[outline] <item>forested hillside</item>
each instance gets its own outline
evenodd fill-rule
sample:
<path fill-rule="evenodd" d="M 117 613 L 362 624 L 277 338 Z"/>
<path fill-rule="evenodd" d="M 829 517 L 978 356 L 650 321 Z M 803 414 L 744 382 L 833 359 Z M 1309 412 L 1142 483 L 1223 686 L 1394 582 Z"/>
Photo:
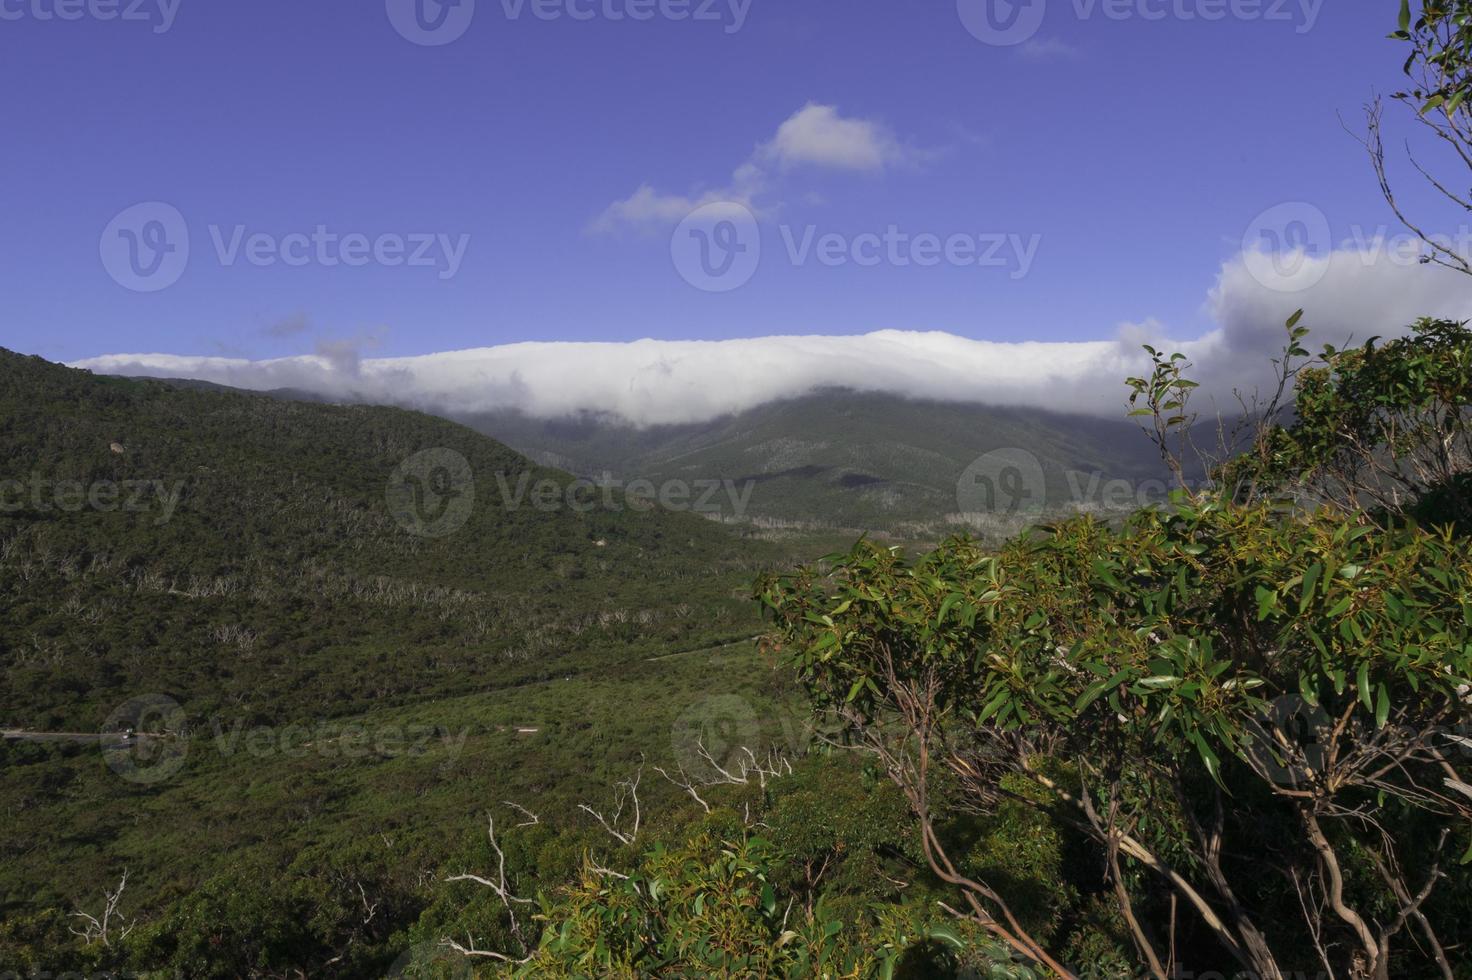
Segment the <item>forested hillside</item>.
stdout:
<path fill-rule="evenodd" d="M 507 448 L 450 423 L 393 408 L 327 406 L 101 377 L 0 353 L 0 471 L 8 482 L 0 518 L 0 568 L 9 596 L 0 643 L 9 668 L 1 678 L 7 726 L 96 728 L 118 701 L 140 692 L 167 692 L 193 711 L 227 706 L 277 720 L 489 690 L 752 633 L 750 609 L 729 594 L 757 567 L 761 551 L 702 519 L 600 499 L 591 507 L 557 494 L 540 505 L 529 495 L 540 480 L 566 487 L 569 476 L 536 468 Z M 445 527 L 421 529 L 388 499 L 396 469 L 425 451 L 465 460 L 467 482 Z"/>
<path fill-rule="evenodd" d="M 613 417 L 590 415 L 545 421 L 510 412 L 464 416 L 465 423 L 551 465 L 586 475 L 611 474 L 618 479 L 729 479 L 752 490 L 740 514 L 727 506 L 719 516 L 776 530 L 845 529 L 936 540 L 958 530 L 995 534 L 1014 533 L 1018 522 L 1006 520 L 1020 509 L 1057 514 L 1085 511 L 1127 512 L 1139 503 L 1133 493 L 1122 502 L 1111 483 L 1126 480 L 1132 491 L 1153 481 L 1157 498 L 1164 495 L 1165 467 L 1134 424 L 1119 418 L 1102 419 L 1023 409 L 908 398 L 887 394 L 829 389 L 704 423 L 638 428 Z M 1037 462 L 1015 500 L 1003 496 L 990 507 L 964 488 L 963 478 L 978 460 L 999 453 L 1026 453 Z"/>
<path fill-rule="evenodd" d="M 791 698 L 770 668 L 759 669 L 747 641 L 760 628 L 745 585 L 767 559 L 762 547 L 698 517 L 600 497 L 593 509 L 550 492 L 542 506 L 528 498 L 539 481 L 566 488 L 568 475 L 536 468 L 506 447 L 449 422 L 397 409 L 311 405 L 233 392 L 100 377 L 0 352 L 0 596 L 0 800 L 8 827 L 0 847 L 0 969 L 179 968 L 189 975 L 364 974 L 387 966 L 409 943 L 403 933 L 442 892 L 440 865 L 472 843 L 486 807 L 520 798 L 571 821 L 576 801 L 597 799 L 645 753 L 668 755 L 675 726 L 718 724 L 722 693 L 781 736 L 769 698 Z M 96 914 L 126 874 L 109 944 L 70 933 L 80 909 Z M 403 467 L 424 452 L 469 467 L 449 475 Z M 549 880 L 569 872 L 578 848 L 569 842 L 567 859 L 545 865 Z M 119 932 L 131 927 L 132 952 L 120 960 Z"/>

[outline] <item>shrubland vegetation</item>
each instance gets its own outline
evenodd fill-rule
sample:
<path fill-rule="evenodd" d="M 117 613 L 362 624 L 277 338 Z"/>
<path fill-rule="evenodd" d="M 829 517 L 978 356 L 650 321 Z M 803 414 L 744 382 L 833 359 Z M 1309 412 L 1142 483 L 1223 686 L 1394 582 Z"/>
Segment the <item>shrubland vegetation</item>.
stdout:
<path fill-rule="evenodd" d="M 119 702 L 138 693 L 165 692 L 199 717 L 227 709 L 277 722 L 516 685 L 599 665 L 751 635 L 751 613 L 733 593 L 762 561 L 759 551 L 706 522 L 628 507 L 541 511 L 524 500 L 512 507 L 499 488 L 522 478 L 568 480 L 456 425 L 394 409 L 313 405 L 90 375 L 7 354 L 0 358 L 0 442 L 6 478 L 19 479 L 0 515 L 0 573 L 8 593 L 3 640 L 8 665 L 0 684 L 9 727 L 95 730 Z M 416 537 L 397 524 L 385 496 L 394 468 L 420 450 L 438 448 L 463 454 L 476 476 L 476 505 L 464 527 L 443 538 Z M 109 507 L 58 507 L 59 487 L 153 483 L 179 495 L 172 513 L 151 493 L 134 508 L 126 491 Z"/>
<path fill-rule="evenodd" d="M 407 929 L 436 898 L 436 876 L 497 790 L 571 817 L 646 748 L 668 752 L 671 728 L 710 697 L 710 683 L 771 718 L 771 671 L 756 671 L 747 640 L 760 628 L 744 589 L 770 552 L 700 518 L 629 507 L 541 510 L 501 499 L 500 479 L 569 480 L 467 430 L 427 416 L 390 409 L 301 404 L 245 394 L 94 376 L 0 352 L 0 480 L 6 480 L 0 523 L 0 728 L 84 734 L 133 725 L 161 737 L 140 744 L 182 757 L 178 772 L 117 772 L 95 743 L 0 741 L 0 970 L 176 968 L 188 975 L 364 975 L 389 966 Z M 476 503 L 464 526 L 443 538 L 416 537 L 397 522 L 387 494 L 393 470 L 414 453 L 444 447 L 464 455 L 476 477 Z M 107 938 L 87 933 L 76 911 L 97 915 L 127 873 Z M 143 696 L 178 708 L 137 721 L 116 713 Z"/>
<path fill-rule="evenodd" d="M 1468 547 L 1472 330 L 1429 319 L 1402 335 L 1309 354 L 1305 324 L 1293 318 L 1277 391 L 1220 454 L 1194 459 L 1191 365 L 1156 351 L 1151 375 L 1129 381 L 1133 404 L 1183 488 L 1121 522 L 1076 516 L 990 547 L 961 536 L 915 557 L 867 542 L 804 568 L 782 570 L 772 552 L 700 518 L 643 511 L 546 512 L 479 501 L 463 530 L 440 540 L 404 534 L 383 497 L 388 472 L 425 447 L 452 447 L 479 473 L 517 477 L 532 464 L 471 432 L 409 412 L 313 405 L 87 376 L 32 360 L 0 355 L 0 459 L 8 472 L 55 481 L 154 480 L 185 487 L 177 512 L 29 509 L 0 515 L 0 651 L 6 726 L 95 732 L 117 703 L 146 692 L 178 702 L 173 730 L 152 732 L 183 764 L 159 781 L 124 779 L 93 743 L 5 743 L 0 793 L 9 826 L 0 874 L 0 971 L 112 970 L 193 977 L 472 976 L 1178 977 L 1212 971 L 1237 977 L 1458 978 L 1472 972 L 1472 563 Z M 1472 2 L 1430 0 L 1401 14 L 1413 88 L 1399 97 L 1444 142 L 1468 148 Z M 351 733 L 429 732 L 422 741 L 345 749 Z M 752 577 L 769 634 L 759 650 L 737 640 L 761 629 L 742 588 Z M 1391 203 L 1375 108 L 1368 145 Z M 1427 236 L 1433 263 L 1472 272 Z M 293 724 L 309 725 L 296 753 L 280 737 Z M 1213 471 L 1210 489 L 1187 488 L 1194 466 Z"/>
<path fill-rule="evenodd" d="M 1456 520 L 1466 503 L 1455 482 L 1470 460 L 1462 421 L 1471 398 L 1472 332 L 1436 323 L 1401 344 L 1402 351 L 1444 357 L 1464 372 L 1457 385 L 1387 390 L 1377 417 L 1387 432 L 1408 432 L 1396 413 L 1423 418 L 1442 397 L 1454 405 L 1399 454 L 1407 480 L 1425 472 L 1416 461 L 1450 455 L 1456 474 L 1375 513 L 1301 504 L 1279 493 L 1370 492 L 1380 483 L 1346 485 L 1340 459 L 1347 431 L 1364 427 L 1360 364 L 1373 356 L 1369 347 L 1301 379 L 1309 398 L 1343 407 L 1264 431 L 1262 454 L 1238 458 L 1231 468 L 1249 491 L 1186 494 L 1115 529 L 1085 518 L 1042 529 L 992 554 L 961 538 L 914 561 L 866 544 L 817 568 L 765 581 L 762 592 L 780 637 L 817 703 L 844 720 L 850 744 L 872 755 L 910 801 L 930 869 L 965 898 L 966 915 L 1031 962 L 1071 977 L 1092 964 L 1067 957 L 1019 916 L 1010 883 L 965 862 L 947 828 L 959 814 L 988 815 L 1004 804 L 1027 807 L 1081 838 L 1110 884 L 1114 908 L 1151 976 L 1230 963 L 1263 978 L 1321 969 L 1349 977 L 1449 976 L 1469 962 L 1463 947 L 1472 837 L 1472 563 Z M 1154 412 L 1180 420 L 1179 361 L 1163 360 L 1156 378 L 1141 381 Z"/>
<path fill-rule="evenodd" d="M 1210 971 L 1241 977 L 1451 978 L 1472 975 L 1467 929 L 1472 861 L 1472 567 L 1466 543 L 1472 390 L 1472 335 L 1465 324 L 1425 320 L 1401 337 L 1308 355 L 1300 313 L 1290 321 L 1279 389 L 1212 458 L 1193 459 L 1192 381 L 1184 358 L 1153 351 L 1154 373 L 1131 381 L 1132 403 L 1183 487 L 1168 501 L 1111 526 L 1086 515 L 1034 530 L 994 551 L 960 537 L 916 558 L 865 542 L 795 573 L 763 575 L 756 592 L 772 623 L 771 648 L 793 668 L 830 732 L 822 739 L 849 780 L 888 779 L 912 828 L 888 850 L 903 862 L 879 875 L 905 881 L 897 895 L 874 895 L 868 913 L 908 921 L 916 950 L 929 942 L 915 927 L 939 907 L 973 970 L 1067 977 L 1172 977 Z M 816 904 L 766 947 L 780 898 L 752 841 L 749 803 L 740 827 L 728 807 L 718 856 L 708 838 L 683 839 L 675 855 L 661 844 L 615 867 L 588 862 L 582 878 L 542 905 L 542 930 L 519 969 L 642 974 L 819 972 L 836 976 L 890 975 L 900 961 L 869 919 L 825 926 L 863 952 L 813 969 Z M 1397 38 L 1413 46 L 1407 69 L 1416 87 L 1396 97 L 1471 165 L 1472 3 L 1427 0 L 1418 13 L 1404 1 Z M 1404 216 L 1387 181 L 1376 106 L 1368 144 L 1388 200 L 1428 247 L 1428 262 L 1466 273 L 1472 266 Z M 690 894 L 724 899 L 710 918 L 691 916 L 681 899 Z M 1202 462 L 1216 478 L 1208 490 L 1190 490 L 1185 474 Z M 1469 211 L 1455 189 L 1427 175 L 1438 190 Z M 926 964 L 931 975 L 958 968 L 955 960 Z"/>

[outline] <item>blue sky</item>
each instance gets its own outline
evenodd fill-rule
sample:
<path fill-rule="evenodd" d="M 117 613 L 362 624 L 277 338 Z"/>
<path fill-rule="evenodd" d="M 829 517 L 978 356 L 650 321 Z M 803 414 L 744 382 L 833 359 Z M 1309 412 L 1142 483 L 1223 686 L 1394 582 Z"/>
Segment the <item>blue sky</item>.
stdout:
<path fill-rule="evenodd" d="M 1360 150 L 1341 127 L 1373 92 L 1398 85 L 1392 2 L 1149 0 L 1078 14 L 1086 0 L 1051 0 L 1032 43 L 1001 48 L 972 35 L 953 1 L 752 0 L 739 25 L 728 0 L 713 5 L 721 20 L 609 20 L 632 0 L 571 0 L 595 16 L 580 21 L 500 0 L 478 0 L 463 36 L 439 47 L 410 43 L 392 24 L 384 0 L 140 0 L 139 19 L 102 19 L 82 0 L 77 21 L 49 17 L 58 0 L 0 0 L 0 229 L 0 345 L 64 361 L 123 351 L 271 358 L 365 337 L 374 356 L 403 356 L 524 341 L 676 340 L 924 329 L 995 341 L 1106 339 L 1123 323 L 1159 319 L 1177 336 L 1196 337 L 1213 327 L 1203 301 L 1257 215 L 1282 202 L 1308 202 L 1324 213 L 1336 240 L 1391 220 Z M 761 169 L 760 188 L 748 201 L 761 231 L 761 262 L 748 283 L 721 293 L 693 288 L 672 262 L 670 216 L 598 223 L 609 207 L 639 191 L 694 204 L 745 187 L 732 173 L 749 162 Z M 814 234 L 966 235 L 1036 243 L 1024 276 L 1016 266 L 794 263 L 785 241 Z M 242 234 L 388 235 L 465 244 L 459 266 L 340 265 L 223 263 L 215 243 Z M 191 236 L 186 267 L 168 288 L 142 293 L 113 281 L 98 244 L 117 214 L 143 201 L 175 207 Z M 858 159 L 811 146 L 826 138 L 858 140 Z M 1207 21 L 1198 15 L 1232 5 L 1258 14 Z M 795 117 L 818 130 L 777 135 Z"/>

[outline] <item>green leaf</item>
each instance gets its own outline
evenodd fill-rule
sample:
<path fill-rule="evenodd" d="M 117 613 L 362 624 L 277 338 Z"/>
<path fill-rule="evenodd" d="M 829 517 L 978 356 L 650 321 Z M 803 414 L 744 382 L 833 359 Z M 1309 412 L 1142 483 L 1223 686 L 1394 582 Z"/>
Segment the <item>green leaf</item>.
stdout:
<path fill-rule="evenodd" d="M 1262 586 L 1257 586 L 1255 591 L 1258 609 L 1258 621 L 1260 622 L 1266 619 L 1276 604 L 1277 600 L 1277 595 L 1274 591 Z"/>
<path fill-rule="evenodd" d="M 1387 687 L 1383 683 L 1378 686 L 1377 697 L 1377 705 L 1375 710 L 1376 720 L 1376 727 L 1383 729 L 1387 721 L 1391 706 Z"/>
<path fill-rule="evenodd" d="M 1110 565 L 1103 561 L 1094 561 L 1092 568 L 1094 575 L 1112 588 L 1119 591 L 1125 591 L 1126 588 L 1115 575 Z"/>
<path fill-rule="evenodd" d="M 1010 690 L 1004 688 L 984 707 L 977 717 L 977 724 L 983 724 L 996 714 L 1010 698 L 1011 694 Z"/>
<path fill-rule="evenodd" d="M 1303 587 L 1300 602 L 1300 614 L 1306 611 L 1311 602 L 1315 588 L 1324 570 L 1322 564 L 1316 562 L 1306 571 L 1303 581 Z"/>
<path fill-rule="evenodd" d="M 1106 692 L 1118 687 L 1130 674 L 1130 670 L 1121 670 L 1109 678 L 1091 685 L 1076 702 L 1074 708 L 1075 713 L 1080 713 Z"/>
<path fill-rule="evenodd" d="M 948 926 L 934 926 L 929 931 L 930 938 L 938 938 L 950 943 L 959 949 L 965 949 L 965 944 L 959 936 Z"/>
<path fill-rule="evenodd" d="M 1319 697 L 1315 680 L 1305 673 L 1300 676 L 1300 694 L 1309 705 L 1317 708 L 1319 704 Z"/>
<path fill-rule="evenodd" d="M 1399 17 L 1399 30 L 1402 32 L 1408 32 L 1410 28 L 1412 20 L 1412 16 L 1410 4 L 1410 0 L 1402 0 L 1401 9 Z"/>
<path fill-rule="evenodd" d="M 1199 731 L 1192 731 L 1190 735 L 1212 779 L 1219 785 L 1223 785 L 1220 775 L 1220 760 Z"/>

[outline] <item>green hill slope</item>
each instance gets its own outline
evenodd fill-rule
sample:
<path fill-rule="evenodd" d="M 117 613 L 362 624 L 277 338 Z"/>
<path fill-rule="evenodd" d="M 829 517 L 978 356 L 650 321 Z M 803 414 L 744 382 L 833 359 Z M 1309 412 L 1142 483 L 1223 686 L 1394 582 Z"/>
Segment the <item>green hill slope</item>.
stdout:
<path fill-rule="evenodd" d="M 1133 489 L 1166 476 L 1157 454 L 1133 423 L 1018 409 L 909 399 L 891 395 L 833 390 L 775 403 L 709 423 L 639 429 L 606 417 L 590 416 L 548 421 L 506 412 L 463 417 L 464 422 L 544 462 L 594 477 L 609 473 L 619 480 L 731 480 L 750 494 L 739 516 L 727 507 L 724 514 L 768 525 L 796 524 L 816 528 L 868 530 L 932 537 L 968 528 L 958 515 L 970 502 L 958 489 L 969 467 L 989 454 L 1022 451 L 1037 459 L 1041 480 L 1029 490 L 1048 511 L 1109 507 L 1111 482 L 1124 480 Z M 972 529 L 989 530 L 984 519 Z"/>
<path fill-rule="evenodd" d="M 229 962 L 256 975 L 376 976 L 407 946 L 404 932 L 445 890 L 432 872 L 476 840 L 486 806 L 523 799 L 580 833 L 575 801 L 598 800 L 644 756 L 669 757 L 671 734 L 682 716 L 702 725 L 712 697 L 739 698 L 763 719 L 791 692 L 743 641 L 760 628 L 745 585 L 772 557 L 768 547 L 702 518 L 612 496 L 566 496 L 571 480 L 455 423 L 398 409 L 310 404 L 213 388 L 101 377 L 0 351 L 0 723 L 0 805 L 9 829 L 0 841 L 0 970 L 96 971 L 100 947 L 83 945 L 66 928 L 128 873 L 122 912 L 137 925 L 128 954 L 141 964 Z M 565 855 L 544 861 L 550 876 L 572 874 L 580 849 L 571 842 Z M 651 786 L 651 807 L 680 798 L 673 786 Z M 139 729 L 131 743 L 97 733 Z"/>
<path fill-rule="evenodd" d="M 493 689 L 751 632 L 751 610 L 731 595 L 761 558 L 756 548 L 706 520 L 601 498 L 591 509 L 552 491 L 538 506 L 534 489 L 566 487 L 569 476 L 535 467 L 506 447 L 446 421 L 390 408 L 313 405 L 242 394 L 100 377 L 0 352 L 0 576 L 9 599 L 0 618 L 4 727 L 97 727 L 117 700 L 144 692 L 169 694 L 190 710 L 232 705 L 283 718 Z M 444 505 L 439 525 L 419 526 L 412 513 L 418 480 L 427 506 Z M 466 483 L 435 500 L 440 459 Z"/>

